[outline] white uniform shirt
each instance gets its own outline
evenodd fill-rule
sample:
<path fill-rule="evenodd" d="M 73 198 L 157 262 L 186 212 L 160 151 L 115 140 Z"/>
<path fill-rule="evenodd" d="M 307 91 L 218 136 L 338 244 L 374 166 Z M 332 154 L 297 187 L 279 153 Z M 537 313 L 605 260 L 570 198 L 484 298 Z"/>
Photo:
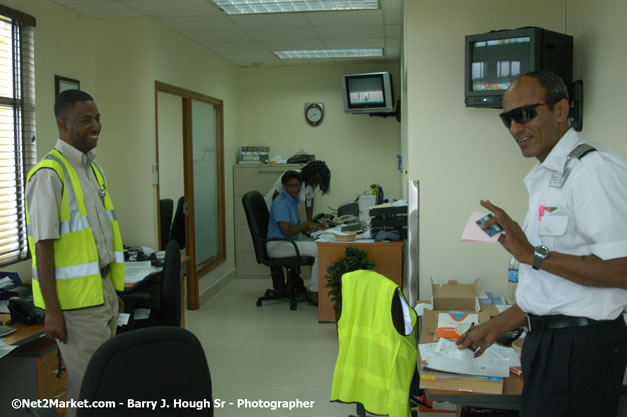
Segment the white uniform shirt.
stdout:
<path fill-rule="evenodd" d="M 275 192 L 279 194 L 283 191 L 282 178 L 284 173 L 278 177 L 271 190 L 266 194 L 264 198 L 269 211 L 271 210 L 273 200 L 272 198 Z M 313 200 L 315 192 L 313 187 L 304 183 L 303 184 L 299 196 L 301 202 L 304 201 L 307 207 L 311 207 Z M 302 170 L 295 170 L 300 173 Z"/>
<path fill-rule="evenodd" d="M 577 256 L 593 254 L 604 260 L 627 257 L 627 165 L 621 157 L 612 151 L 597 144 L 591 144 L 598 150 L 589 153 L 581 159 L 573 157 L 568 164 L 571 170 L 562 187 L 551 186 L 552 178 L 554 183 L 563 175 L 567 156 L 577 145 L 584 143 L 574 130 L 570 128 L 555 146 L 543 163 L 536 165 L 524 179 L 529 195 L 529 206 L 523 229 L 532 246 L 545 245 L 552 251 Z M 620 315 L 627 304 L 627 290 L 615 288 L 603 288 L 583 286 L 542 270 L 534 271 L 530 265 L 520 264 L 519 283 L 516 295 L 518 304 L 523 311 L 539 315 L 563 314 L 601 320 L 614 319 Z M 545 206 L 544 215 L 540 218 L 540 205 Z"/>

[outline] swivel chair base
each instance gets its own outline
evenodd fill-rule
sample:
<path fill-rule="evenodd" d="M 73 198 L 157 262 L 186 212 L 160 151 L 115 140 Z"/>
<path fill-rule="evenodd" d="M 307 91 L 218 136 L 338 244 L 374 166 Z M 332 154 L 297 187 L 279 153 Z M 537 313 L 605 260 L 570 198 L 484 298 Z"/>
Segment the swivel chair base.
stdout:
<path fill-rule="evenodd" d="M 289 306 L 292 311 L 296 310 L 298 302 L 302 302 L 305 301 L 310 302 L 307 292 L 303 284 L 303 282 L 298 273 L 298 267 L 293 270 L 288 270 L 288 275 L 287 284 L 277 289 L 267 289 L 264 295 L 258 298 L 256 302 L 257 307 L 262 307 L 263 301 L 272 300 L 276 300 L 289 299 Z"/>

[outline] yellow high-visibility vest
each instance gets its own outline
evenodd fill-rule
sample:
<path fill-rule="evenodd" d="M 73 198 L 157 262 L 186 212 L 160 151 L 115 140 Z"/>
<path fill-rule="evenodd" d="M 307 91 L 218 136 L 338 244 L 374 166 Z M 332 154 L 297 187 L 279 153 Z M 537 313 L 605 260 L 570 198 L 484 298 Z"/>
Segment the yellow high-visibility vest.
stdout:
<path fill-rule="evenodd" d="M 63 184 L 61 208 L 59 216 L 60 234 L 59 239 L 54 241 L 54 253 L 56 288 L 61 309 L 68 310 L 104 304 L 99 260 L 95 240 L 88 219 L 82 189 L 75 171 L 65 157 L 56 150 L 51 150 L 27 175 L 27 183 L 34 173 L 42 168 L 49 168 L 55 171 Z M 92 161 L 91 165 L 101 189 L 104 193 L 104 206 L 112 228 L 113 240 L 114 262 L 110 264 L 110 278 L 115 289 L 121 291 L 124 287 L 124 251 L 120 232 L 104 173 L 98 164 Z M 32 285 L 34 302 L 37 307 L 46 308 L 38 279 L 35 242 L 32 234 L 30 218 L 26 206 L 27 233 L 32 259 L 32 268 L 33 274 Z"/>
<path fill-rule="evenodd" d="M 352 402 L 360 402 L 368 412 L 393 417 L 411 417 L 409 395 L 412 378 L 416 370 L 417 350 L 415 335 L 416 313 L 412 308 L 407 308 L 411 317 L 412 331 L 409 335 L 400 334 L 394 326 L 392 316 L 392 307 L 393 297 L 403 296 L 397 284 L 384 276 L 370 270 L 359 270 L 342 275 L 342 311 L 338 323 L 339 349 L 332 386 L 331 401 Z"/>

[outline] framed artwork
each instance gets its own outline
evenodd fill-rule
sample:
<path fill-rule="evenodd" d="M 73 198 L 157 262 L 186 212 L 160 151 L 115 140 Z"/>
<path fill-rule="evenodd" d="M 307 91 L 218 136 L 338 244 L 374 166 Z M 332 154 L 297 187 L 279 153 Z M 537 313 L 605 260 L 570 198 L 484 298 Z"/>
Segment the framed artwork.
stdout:
<path fill-rule="evenodd" d="M 55 75 L 55 96 L 62 92 L 66 90 L 73 89 L 80 89 L 80 81 L 73 79 L 57 75 Z"/>

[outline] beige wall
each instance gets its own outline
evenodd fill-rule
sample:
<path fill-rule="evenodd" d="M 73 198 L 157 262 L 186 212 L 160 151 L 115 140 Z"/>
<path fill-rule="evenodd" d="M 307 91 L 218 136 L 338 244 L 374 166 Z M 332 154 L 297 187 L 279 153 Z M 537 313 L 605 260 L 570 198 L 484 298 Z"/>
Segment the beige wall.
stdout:
<path fill-rule="evenodd" d="M 621 74 L 627 59 L 624 43 L 626 31 L 623 18 L 627 7 L 621 0 L 608 0 L 593 4 L 585 1 L 530 0 L 525 2 L 486 0 L 459 2 L 432 0 L 406 1 L 407 15 L 406 47 L 408 104 L 408 177 L 421 180 L 420 225 L 420 294 L 422 298 L 431 296 L 430 278 L 441 282 L 451 278 L 466 282 L 480 276 L 480 287 L 504 295 L 509 256 L 500 245 L 460 243 L 459 238 L 468 215 L 475 210 L 485 210 L 479 204 L 479 199 L 489 199 L 509 212 L 512 217 L 522 223 L 526 212 L 527 194 L 522 179 L 536 161 L 522 158 L 519 150 L 497 117 L 498 110 L 465 108 L 463 98 L 464 36 L 499 29 L 538 26 L 562 32 L 562 4 L 566 5 L 566 31 L 575 37 L 575 78 L 585 81 L 585 110 L 583 135 L 612 147 L 625 156 L 627 149 L 624 139 L 625 123 L 625 78 Z"/>
<path fill-rule="evenodd" d="M 341 85 L 341 74 L 380 71 L 391 71 L 396 98 L 399 94 L 400 82 L 397 64 L 378 65 L 324 65 L 245 68 L 240 69 L 240 95 L 241 145 L 269 145 L 271 155 L 279 154 L 287 158 L 302 149 L 315 154 L 317 159 L 324 160 L 332 171 L 331 192 L 326 196 L 317 196 L 315 200 L 315 212 L 328 211 L 328 206 L 336 208 L 341 204 L 355 199 L 355 195 L 367 189 L 373 183 L 381 184 L 385 193 L 400 197 L 400 175 L 396 169 L 396 154 L 400 152 L 400 123 L 393 117 L 384 118 L 344 113 Z M 311 102 L 324 103 L 325 114 L 323 122 L 318 127 L 311 127 L 304 121 L 304 105 Z"/>

